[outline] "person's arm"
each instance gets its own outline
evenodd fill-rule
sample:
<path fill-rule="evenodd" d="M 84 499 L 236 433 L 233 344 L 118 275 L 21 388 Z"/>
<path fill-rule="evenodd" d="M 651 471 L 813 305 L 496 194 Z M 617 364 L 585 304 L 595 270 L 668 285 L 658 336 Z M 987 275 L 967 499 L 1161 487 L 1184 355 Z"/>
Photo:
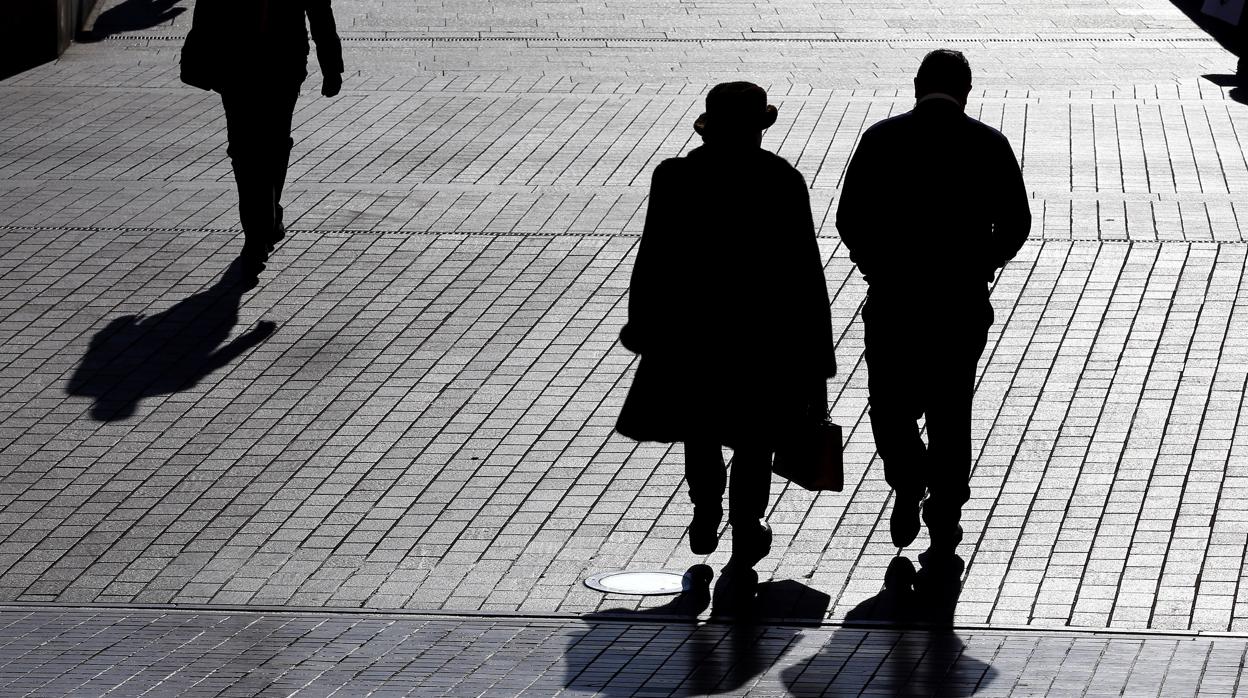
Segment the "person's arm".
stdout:
<path fill-rule="evenodd" d="M 993 215 L 993 228 L 989 263 L 992 267 L 986 271 L 991 280 L 995 273 L 1017 254 L 1029 235 L 1032 221 L 1027 192 L 1019 164 L 1008 141 L 1002 136 L 999 143 L 998 164 L 995 168 L 994 178 L 999 188 L 994 198 L 996 205 Z"/>
<path fill-rule="evenodd" d="M 337 95 L 341 88 L 344 69 L 341 43 L 336 31 L 336 27 L 330 0 L 307 0 L 306 10 L 312 38 L 315 44 L 318 62 L 323 76 L 322 95 L 329 97 Z"/>
<path fill-rule="evenodd" d="M 873 134 L 869 130 L 864 132 L 851 158 L 843 179 L 836 217 L 837 230 L 853 261 L 864 276 L 869 278 L 875 270 L 877 259 L 872 233 L 873 218 L 878 218 L 880 212 L 873 202 L 878 195 L 876 177 L 878 155 Z"/>
<path fill-rule="evenodd" d="M 662 284 L 670 234 L 671 216 L 675 213 L 671 208 L 673 162 L 667 161 L 660 164 L 653 173 L 643 231 L 634 263 L 629 286 L 628 319 L 620 334 L 621 344 L 634 353 L 643 354 L 651 348 L 663 298 Z"/>

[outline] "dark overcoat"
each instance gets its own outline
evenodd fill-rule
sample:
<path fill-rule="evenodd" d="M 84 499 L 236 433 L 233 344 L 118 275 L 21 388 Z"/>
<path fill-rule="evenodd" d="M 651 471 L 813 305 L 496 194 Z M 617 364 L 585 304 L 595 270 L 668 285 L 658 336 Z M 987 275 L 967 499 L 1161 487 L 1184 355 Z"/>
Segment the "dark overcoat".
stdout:
<path fill-rule="evenodd" d="M 616 426 L 621 435 L 637 440 L 666 442 L 708 440 L 735 447 L 745 445 L 773 449 L 812 406 L 825 404 L 825 379 L 835 373 L 829 302 L 806 186 L 802 175 L 782 158 L 762 149 L 731 149 L 704 144 L 684 157 L 663 161 L 654 172 L 644 229 L 631 278 L 628 321 L 620 336 L 625 347 L 641 355 L 637 371 Z"/>
<path fill-rule="evenodd" d="M 330 0 L 197 0 L 194 11 L 192 25 L 184 44 L 181 59 L 181 74 L 184 82 L 205 89 L 221 91 L 242 87 L 268 87 L 291 82 L 298 83 L 306 78 L 310 28 L 322 74 L 340 75 L 344 70 L 340 40 L 337 33 Z"/>

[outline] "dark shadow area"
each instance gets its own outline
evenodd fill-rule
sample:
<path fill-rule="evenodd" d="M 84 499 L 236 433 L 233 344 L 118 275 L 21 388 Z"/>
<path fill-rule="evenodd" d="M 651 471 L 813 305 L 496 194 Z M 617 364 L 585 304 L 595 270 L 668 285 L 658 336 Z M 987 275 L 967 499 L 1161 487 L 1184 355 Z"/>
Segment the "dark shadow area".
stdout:
<path fill-rule="evenodd" d="M 100 41 L 115 34 L 144 30 L 166 23 L 185 12 L 187 8 L 178 6 L 179 0 L 123 0 L 125 1 L 100 13 L 91 27 L 80 32 L 78 40 L 85 43 Z"/>
<path fill-rule="evenodd" d="M 265 320 L 248 332 L 226 343 L 237 322 L 242 295 L 250 287 L 244 280 L 240 263 L 236 260 L 213 287 L 189 297 L 163 312 L 149 317 L 126 315 L 114 319 L 92 338 L 87 353 L 70 379 L 66 390 L 68 394 L 95 398 L 90 415 L 98 421 L 116 421 L 132 416 L 139 401 L 145 397 L 173 393 L 193 387 L 202 379 L 228 364 L 272 334 L 277 325 Z"/>
<path fill-rule="evenodd" d="M 897 556 L 889 566 L 882 592 L 855 607 L 846 615 L 844 628 L 838 629 L 817 655 L 782 672 L 784 682 L 794 696 L 851 696 L 864 695 L 970 697 L 990 683 L 997 673 L 992 667 L 964 653 L 965 645 L 952 628 L 954 613 L 960 593 L 964 562 L 958 556 L 928 561 L 918 573 L 909 558 Z"/>
<path fill-rule="evenodd" d="M 1228 96 L 1233 100 L 1241 104 L 1248 104 L 1248 90 L 1240 86 L 1238 76 L 1231 74 L 1207 74 L 1201 77 L 1220 87 L 1231 87 L 1232 89 L 1228 92 Z"/>
<path fill-rule="evenodd" d="M 758 583 L 752 572 L 720 576 L 712 593 L 710 567 L 695 564 L 686 574 L 687 590 L 664 606 L 638 611 L 619 609 L 585 617 L 588 621 L 600 621 L 572 639 L 568 646 L 566 687 L 579 691 L 595 691 L 604 696 L 630 696 L 651 692 L 680 695 L 713 695 L 737 691 L 751 683 L 781 660 L 801 634 L 800 625 L 817 626 L 826 617 L 830 596 L 792 580 Z M 710 622 L 694 626 L 643 621 L 670 620 L 683 615 L 690 623 L 713 603 Z"/>

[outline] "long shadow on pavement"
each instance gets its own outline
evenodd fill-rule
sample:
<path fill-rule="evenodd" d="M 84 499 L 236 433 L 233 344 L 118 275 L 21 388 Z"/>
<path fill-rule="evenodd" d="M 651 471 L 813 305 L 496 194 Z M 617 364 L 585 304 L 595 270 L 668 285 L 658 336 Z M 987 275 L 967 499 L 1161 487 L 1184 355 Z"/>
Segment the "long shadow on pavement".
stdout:
<path fill-rule="evenodd" d="M 178 6 L 179 0 L 124 0 L 124 1 L 100 13 L 91 28 L 80 33 L 78 40 L 84 42 L 100 41 L 114 34 L 144 30 L 166 23 L 185 12 L 187 8 Z"/>
<path fill-rule="evenodd" d="M 1229 87 L 1233 88 L 1227 94 L 1231 99 L 1241 104 L 1248 104 L 1248 89 L 1239 86 L 1239 80 L 1237 76 L 1233 74 L 1207 74 L 1202 77 L 1212 83 L 1222 87 Z"/>
<path fill-rule="evenodd" d="M 213 287 L 189 297 L 163 312 L 149 317 L 126 315 L 114 319 L 92 338 L 87 352 L 67 385 L 67 394 L 94 397 L 91 416 L 98 421 L 118 421 L 133 415 L 140 400 L 146 397 L 174 393 L 194 387 L 199 381 L 228 364 L 272 334 L 277 325 L 265 320 L 251 330 L 227 343 L 230 333 L 237 323 L 242 296 L 247 289 L 239 262 L 235 261 Z"/>
<path fill-rule="evenodd" d="M 793 696 L 852 696 L 865 695 L 969 697 L 988 685 L 998 673 L 990 665 L 964 654 L 965 645 L 951 627 L 960 592 L 963 561 L 954 555 L 953 560 L 929 566 L 917 573 L 910 559 L 897 556 L 890 565 L 882 591 L 849 611 L 844 624 L 816 655 L 781 672 L 786 685 Z"/>
<path fill-rule="evenodd" d="M 793 580 L 760 583 L 754 596 L 745 603 L 722 575 L 713 594 L 709 586 L 712 571 L 706 565 L 695 565 L 685 575 L 691 582 L 683 593 L 664 606 L 639 611 L 618 609 L 586 616 L 592 627 L 571 639 L 566 654 L 567 665 L 566 686 L 577 691 L 592 691 L 607 696 L 627 696 L 654 691 L 676 695 L 714 695 L 736 691 L 752 682 L 784 657 L 801 634 L 801 625 L 817 626 L 824 620 L 831 597 Z M 711 622 L 695 625 L 699 614 L 711 607 Z M 671 623 L 683 618 L 687 624 Z"/>

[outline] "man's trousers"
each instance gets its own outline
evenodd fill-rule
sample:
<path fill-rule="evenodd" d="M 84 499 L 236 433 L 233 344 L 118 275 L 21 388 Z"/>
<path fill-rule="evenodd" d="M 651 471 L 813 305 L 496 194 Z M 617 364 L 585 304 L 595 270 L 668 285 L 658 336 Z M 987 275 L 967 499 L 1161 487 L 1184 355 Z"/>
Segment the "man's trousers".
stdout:
<path fill-rule="evenodd" d="M 977 364 L 984 349 L 993 314 L 986 295 L 941 302 L 919 297 L 881 299 L 869 296 L 863 311 L 871 425 L 888 484 L 900 494 L 922 496 L 925 489 L 929 495 L 923 514 L 930 530 L 946 531 L 959 522 L 962 506 L 968 501 L 971 460 L 971 410 Z M 919 417 L 925 417 L 927 439 L 925 446 L 918 424 Z"/>

